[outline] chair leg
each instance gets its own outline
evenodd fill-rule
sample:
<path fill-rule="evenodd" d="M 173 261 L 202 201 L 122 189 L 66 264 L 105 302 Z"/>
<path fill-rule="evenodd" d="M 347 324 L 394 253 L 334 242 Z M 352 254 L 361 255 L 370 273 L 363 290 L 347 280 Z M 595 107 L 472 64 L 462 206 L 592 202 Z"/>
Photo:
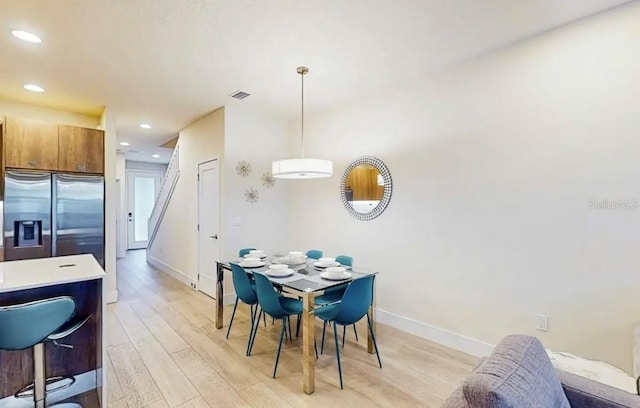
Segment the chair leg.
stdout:
<path fill-rule="evenodd" d="M 249 335 L 248 344 L 247 342 L 246 356 L 250 356 L 250 349 L 252 337 L 254 329 L 254 325 L 258 325 L 260 320 L 256 320 L 256 315 L 258 311 L 258 306 L 257 304 L 255 305 L 251 305 L 251 327 Z"/>
<path fill-rule="evenodd" d="M 297 319 L 296 333 L 296 337 L 299 337 L 299 333 L 301 324 L 301 314 L 298 314 Z"/>
<path fill-rule="evenodd" d="M 267 327 L 266 316 L 266 314 L 263 314 L 264 326 Z"/>
<path fill-rule="evenodd" d="M 286 317 L 288 326 L 289 339 L 291 343 L 292 341 L 292 334 L 290 320 L 289 316 Z"/>
<path fill-rule="evenodd" d="M 324 350 L 325 334 L 327 323 L 326 321 L 323 321 L 323 330 L 322 335 L 321 350 L 321 354 L 323 354 Z"/>
<path fill-rule="evenodd" d="M 337 361 L 339 373 L 340 383 L 341 389 L 343 389 L 343 384 L 341 367 L 340 356 L 337 329 L 336 323 L 334 320 L 333 325 L 333 327 L 336 352 Z"/>
<path fill-rule="evenodd" d="M 285 319 L 283 319 L 283 328 L 282 326 L 279 342 L 276 358 L 273 375 L 273 378 L 275 378 L 277 370 L 280 354 L 282 346 L 283 338 L 284 335 L 286 330 L 286 326 Z"/>
<path fill-rule="evenodd" d="M 353 327 L 356 340 L 356 342 L 359 341 L 358 335 L 356 327 L 356 325 L 354 322 Z"/>
<path fill-rule="evenodd" d="M 342 348 L 344 348 L 345 343 L 346 331 L 346 326 L 343 326 L 342 344 Z"/>
<path fill-rule="evenodd" d="M 237 296 L 236 298 L 230 321 L 229 324 L 228 330 L 226 335 L 226 339 L 228 339 L 232 325 L 236 311 L 239 299 Z"/>
<path fill-rule="evenodd" d="M 381 360 L 380 357 L 379 353 L 375 336 L 373 330 L 372 326 L 371 321 L 368 314 L 367 315 L 367 319 L 370 332 L 373 342 L 377 357 L 379 363 L 379 367 L 382 368 Z"/>
<path fill-rule="evenodd" d="M 250 356 L 251 355 L 255 340 L 259 326 L 259 324 L 255 324 L 254 327 L 252 335 L 250 337 L 250 342 L 248 356 Z M 261 316 L 264 312 L 260 307 L 260 310 L 257 318 L 256 321 L 259 322 Z"/>
<path fill-rule="evenodd" d="M 314 346 L 315 350 L 316 360 L 318 360 L 318 352 L 317 343 L 314 337 Z"/>

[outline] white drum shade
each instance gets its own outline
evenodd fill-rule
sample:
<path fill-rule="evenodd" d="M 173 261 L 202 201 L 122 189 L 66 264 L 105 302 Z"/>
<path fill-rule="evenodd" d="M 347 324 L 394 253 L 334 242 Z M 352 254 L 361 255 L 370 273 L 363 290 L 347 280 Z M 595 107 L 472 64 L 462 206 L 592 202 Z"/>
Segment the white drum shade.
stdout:
<path fill-rule="evenodd" d="M 306 179 L 332 177 L 333 171 L 333 163 L 329 160 L 305 158 L 299 159 L 286 159 L 272 162 L 272 174 L 274 178 L 287 179 Z"/>

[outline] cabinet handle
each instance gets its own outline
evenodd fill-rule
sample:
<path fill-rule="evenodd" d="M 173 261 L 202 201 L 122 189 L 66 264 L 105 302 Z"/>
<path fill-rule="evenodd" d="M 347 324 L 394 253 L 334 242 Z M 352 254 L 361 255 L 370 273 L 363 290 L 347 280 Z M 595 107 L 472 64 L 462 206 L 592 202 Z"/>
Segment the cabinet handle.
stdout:
<path fill-rule="evenodd" d="M 80 171 L 86 171 L 87 167 L 87 165 L 85 164 L 80 164 L 82 165 L 77 165 L 77 170 Z"/>
<path fill-rule="evenodd" d="M 31 161 L 27 163 L 32 167 L 35 167 L 38 163 L 38 161 Z"/>

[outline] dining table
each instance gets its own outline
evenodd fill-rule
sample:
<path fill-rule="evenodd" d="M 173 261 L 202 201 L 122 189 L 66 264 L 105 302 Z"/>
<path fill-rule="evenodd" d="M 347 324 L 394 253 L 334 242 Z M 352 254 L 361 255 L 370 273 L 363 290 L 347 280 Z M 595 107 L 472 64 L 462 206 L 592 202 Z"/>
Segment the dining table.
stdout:
<path fill-rule="evenodd" d="M 324 294 L 327 289 L 345 286 L 353 280 L 377 274 L 376 272 L 348 267 L 347 272 L 351 275 L 348 279 L 336 280 L 329 280 L 321 276 L 323 269 L 317 266 L 317 259 L 307 259 L 305 263 L 288 266 L 295 272 L 291 275 L 286 277 L 273 277 L 268 275 L 269 266 L 274 258 L 266 257 L 263 266 L 244 269 L 250 274 L 257 272 L 268 277 L 275 287 L 281 288 L 282 292 L 301 299 L 303 304 L 302 323 L 302 389 L 307 394 L 312 394 L 315 390 L 315 331 L 314 302 L 315 298 Z M 223 310 L 224 279 L 225 271 L 231 271 L 231 263 L 241 264 L 241 258 L 229 261 L 218 261 L 216 277 L 216 304 L 215 325 L 218 330 L 223 328 Z M 375 303 L 375 286 L 373 292 L 373 300 L 369 310 L 369 315 L 371 319 L 373 332 L 375 333 L 374 307 Z M 372 334 L 367 330 L 368 335 L 367 342 L 367 351 L 371 354 L 375 353 Z"/>

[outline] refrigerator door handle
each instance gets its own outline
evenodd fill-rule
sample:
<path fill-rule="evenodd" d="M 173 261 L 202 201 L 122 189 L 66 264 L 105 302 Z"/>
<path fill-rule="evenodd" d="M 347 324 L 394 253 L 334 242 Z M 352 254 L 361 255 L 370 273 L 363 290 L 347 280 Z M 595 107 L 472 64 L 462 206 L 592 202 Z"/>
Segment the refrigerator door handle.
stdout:
<path fill-rule="evenodd" d="M 57 222 L 57 210 L 58 206 L 57 187 L 57 174 L 53 173 L 52 176 L 52 180 L 51 187 L 52 185 L 51 200 L 52 205 L 51 214 L 51 249 L 52 257 L 57 257 L 57 231 L 58 227 Z"/>

